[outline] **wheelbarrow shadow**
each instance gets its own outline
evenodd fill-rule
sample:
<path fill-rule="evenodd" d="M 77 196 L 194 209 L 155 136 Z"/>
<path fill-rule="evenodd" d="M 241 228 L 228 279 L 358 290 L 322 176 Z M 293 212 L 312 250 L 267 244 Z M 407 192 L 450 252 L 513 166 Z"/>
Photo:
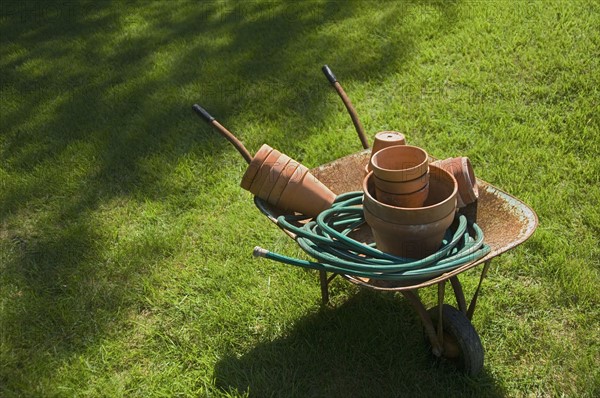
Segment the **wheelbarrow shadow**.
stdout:
<path fill-rule="evenodd" d="M 284 337 L 256 345 L 252 350 L 241 356 L 230 354 L 222 358 L 215 366 L 215 383 L 221 390 L 235 394 L 247 394 L 252 397 L 280 396 L 285 397 L 326 397 L 449 396 L 499 397 L 506 395 L 486 370 L 475 378 L 469 378 L 447 364 L 434 360 L 425 343 L 418 317 L 407 301 L 395 294 L 361 290 L 338 308 L 324 308 L 299 320 Z"/>

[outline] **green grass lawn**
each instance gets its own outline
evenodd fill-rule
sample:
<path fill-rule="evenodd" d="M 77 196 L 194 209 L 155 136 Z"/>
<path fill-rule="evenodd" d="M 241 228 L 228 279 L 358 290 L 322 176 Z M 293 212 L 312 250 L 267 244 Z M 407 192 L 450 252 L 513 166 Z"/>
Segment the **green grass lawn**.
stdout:
<path fill-rule="evenodd" d="M 593 0 L 535 1 L 351 1 L 247 2 L 119 1 L 41 2 L 30 0 L 0 2 L 0 397 L 228 396 L 337 397 L 361 396 L 594 397 L 600 396 L 600 4 Z M 370 138 L 376 131 L 395 129 L 436 157 L 469 156 L 479 177 L 527 202 L 539 214 L 539 228 L 527 243 L 492 262 L 473 321 L 486 352 L 484 373 L 472 379 L 432 360 L 425 347 L 417 314 L 401 296 L 362 290 L 340 279 L 332 282 L 330 307 L 322 307 L 316 273 L 251 257 L 255 244 L 293 256 L 304 256 L 295 244 L 258 212 L 249 193 L 238 186 L 246 164 L 230 144 L 192 114 L 191 104 L 200 102 L 254 152 L 265 142 L 312 168 L 362 149 L 344 107 L 320 71 L 322 64 L 329 64 L 353 101 Z M 468 295 L 475 290 L 479 267 L 461 277 Z M 420 291 L 428 306 L 435 305 L 435 288 Z"/>

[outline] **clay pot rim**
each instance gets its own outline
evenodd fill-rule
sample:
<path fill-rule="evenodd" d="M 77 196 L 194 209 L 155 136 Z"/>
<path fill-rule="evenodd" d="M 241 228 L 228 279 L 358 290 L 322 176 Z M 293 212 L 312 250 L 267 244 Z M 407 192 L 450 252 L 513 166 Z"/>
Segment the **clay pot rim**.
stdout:
<path fill-rule="evenodd" d="M 439 167 L 446 169 L 455 176 L 459 185 L 458 200 L 459 198 L 459 207 L 463 207 L 477 200 L 479 196 L 478 184 L 469 158 L 464 156 L 462 157 L 456 157 L 435 161 L 433 164 Z"/>
<path fill-rule="evenodd" d="M 392 134 L 402 139 L 393 140 L 389 141 L 384 139 L 381 141 L 388 142 L 399 142 L 403 141 L 405 143 L 395 145 L 405 145 L 406 141 L 406 138 L 404 134 L 396 131 L 390 130 L 386 130 L 378 132 L 375 135 L 375 139 L 381 139 L 379 135 Z"/>
<path fill-rule="evenodd" d="M 367 174 L 371 170 L 371 159 L 374 154 L 383 149 L 390 146 L 406 145 L 406 137 L 402 133 L 395 131 L 389 130 L 384 131 L 376 132 L 374 139 L 373 145 L 371 148 L 371 152 L 367 163 L 365 168 Z M 391 140 L 387 140 L 379 137 L 384 134 L 391 134 L 395 135 L 397 139 Z"/>
<path fill-rule="evenodd" d="M 373 171 L 369 172 L 363 180 L 362 188 L 365 195 L 367 195 L 372 200 L 383 206 L 389 210 L 401 209 L 411 211 L 426 211 L 438 207 L 447 202 L 454 199 L 458 192 L 458 185 L 456 180 L 452 174 L 434 165 L 430 165 L 430 167 L 434 168 L 434 172 L 438 173 L 445 174 L 452 179 L 454 183 L 452 193 L 448 197 L 441 201 L 431 205 L 415 208 L 405 208 L 396 206 L 388 205 L 379 201 L 370 194 L 368 188 L 368 182 L 372 177 Z"/>
<path fill-rule="evenodd" d="M 273 196 L 273 205 L 278 206 L 281 199 L 286 191 L 291 186 L 290 182 L 297 174 L 299 169 L 301 170 L 297 178 L 298 182 L 294 186 L 299 182 L 303 180 L 310 169 L 305 167 L 302 170 L 302 164 L 291 159 L 286 165 L 286 169 L 292 162 L 296 162 L 296 164 L 292 166 L 293 170 L 288 175 L 284 175 L 284 173 L 281 173 L 276 182 L 276 183 L 280 181 L 280 179 L 285 182 L 281 191 L 278 196 Z M 270 195 L 268 199 L 271 199 Z"/>
<path fill-rule="evenodd" d="M 455 209 L 452 210 L 442 217 L 439 218 L 425 223 L 419 224 L 403 224 L 392 221 L 386 220 L 375 214 L 367 207 L 363 209 L 363 211 L 367 211 L 371 217 L 375 218 L 382 221 L 384 223 L 401 226 L 428 225 L 438 223 L 442 221 L 451 215 L 455 215 L 456 211 Z"/>
<path fill-rule="evenodd" d="M 275 187 L 276 183 L 279 179 L 283 173 L 287 165 L 291 160 L 291 158 L 285 154 L 280 152 L 280 156 L 273 162 L 268 171 L 268 176 L 259 189 L 257 196 L 266 200 L 268 200 L 271 193 Z M 266 160 L 261 167 L 262 170 L 266 165 Z"/>
<path fill-rule="evenodd" d="M 427 182 L 423 187 L 418 190 L 413 192 L 403 193 L 399 193 L 389 192 L 381 189 L 374 184 L 374 186 L 377 193 L 377 190 L 389 195 L 404 196 L 414 195 L 415 194 L 420 193 L 425 190 L 429 188 L 429 182 Z"/>
<path fill-rule="evenodd" d="M 271 166 L 264 167 L 269 164 L 271 165 L 274 164 L 278 160 L 282 153 L 274 148 L 265 158 L 260 167 L 257 173 L 251 181 L 249 191 L 256 195 L 259 193 L 263 185 L 268 181 L 270 174 L 270 170 Z M 272 158 L 273 159 L 267 163 L 267 161 Z"/>
<path fill-rule="evenodd" d="M 262 165 L 266 159 L 271 153 L 274 149 L 265 143 L 261 147 L 255 154 L 252 160 L 246 169 L 241 181 L 240 186 L 249 191 L 251 186 Z M 262 151 L 266 151 L 263 156 Z"/>
<path fill-rule="evenodd" d="M 376 188 L 384 192 L 394 194 L 408 194 L 412 193 L 417 192 L 422 189 L 425 185 L 429 184 L 430 178 L 429 173 L 426 173 L 414 179 L 405 181 L 388 181 L 380 178 L 375 175 L 373 177 L 373 182 Z M 405 187 L 412 187 L 415 185 L 417 186 L 422 185 L 421 188 L 416 189 L 410 189 Z M 396 192 L 398 191 L 405 191 L 403 192 Z"/>
<path fill-rule="evenodd" d="M 429 156 L 425 150 L 419 147 L 408 145 L 394 145 L 382 149 L 373 154 L 370 159 L 369 164 L 371 165 L 371 169 L 386 173 L 394 173 L 406 175 L 415 174 L 419 176 L 426 173 L 429 163 Z M 414 166 L 403 169 L 389 169 L 378 166 L 375 164 L 374 160 L 376 161 L 379 157 L 387 155 L 386 151 L 390 153 L 400 150 L 406 150 L 419 152 L 425 158 L 421 162 Z M 395 179 L 385 179 L 389 181 L 404 181 L 404 180 L 391 177 Z M 396 178 L 402 178 L 401 176 Z"/>
<path fill-rule="evenodd" d="M 375 192 L 379 202 L 390 204 L 394 206 L 400 206 L 404 207 L 417 208 L 422 207 L 428 196 L 429 192 L 429 183 L 428 183 L 417 191 L 409 193 L 390 193 L 385 191 L 379 190 L 375 185 Z"/>

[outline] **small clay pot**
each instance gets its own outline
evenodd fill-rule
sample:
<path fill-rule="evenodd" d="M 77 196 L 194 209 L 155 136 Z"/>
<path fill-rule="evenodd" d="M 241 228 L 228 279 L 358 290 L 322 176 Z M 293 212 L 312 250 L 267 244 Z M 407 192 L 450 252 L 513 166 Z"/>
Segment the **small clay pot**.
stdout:
<path fill-rule="evenodd" d="M 458 207 L 463 207 L 477 200 L 479 195 L 475 175 L 470 161 L 468 157 L 454 157 L 432 163 L 451 173 L 457 181 L 458 185 Z"/>
<path fill-rule="evenodd" d="M 414 180 L 425 174 L 428 170 L 429 159 L 427 153 L 422 149 L 418 147 L 406 145 L 398 145 L 385 148 L 375 153 L 371 159 L 371 165 L 373 172 L 380 179 L 393 182 Z"/>
<path fill-rule="evenodd" d="M 423 206 L 429 192 L 429 185 L 428 183 L 418 191 L 406 194 L 399 194 L 386 192 L 379 189 L 375 184 L 376 195 L 376 199 L 381 202 L 394 206 L 409 208 L 415 208 Z"/>
<path fill-rule="evenodd" d="M 250 190 L 251 182 L 253 181 L 261 166 L 267 157 L 273 150 L 273 148 L 266 144 L 263 144 L 261 148 L 257 152 L 248 166 L 242 178 L 240 185 L 243 189 Z"/>
<path fill-rule="evenodd" d="M 409 194 L 420 190 L 429 183 L 429 171 L 423 175 L 413 180 L 408 181 L 394 182 L 383 180 L 374 175 L 374 183 L 377 189 L 390 193 L 399 194 Z"/>
<path fill-rule="evenodd" d="M 406 141 L 405 136 L 401 133 L 393 131 L 382 131 L 375 134 L 374 141 L 371 152 L 371 157 L 377 152 L 382 149 L 392 146 L 401 145 L 406 145 Z M 370 158 L 366 168 L 367 174 L 371 169 Z"/>

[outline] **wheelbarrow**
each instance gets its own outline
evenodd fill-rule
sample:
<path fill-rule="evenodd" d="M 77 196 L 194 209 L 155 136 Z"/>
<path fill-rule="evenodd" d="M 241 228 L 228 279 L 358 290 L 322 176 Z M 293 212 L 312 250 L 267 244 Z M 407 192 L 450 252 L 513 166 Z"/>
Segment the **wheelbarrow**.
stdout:
<path fill-rule="evenodd" d="M 460 210 L 466 217 L 477 220 L 477 224 L 484 234 L 489 251 L 485 256 L 466 263 L 450 271 L 424 279 L 393 281 L 366 278 L 342 273 L 335 273 L 319 270 L 321 296 L 323 305 L 329 303 L 329 285 L 334 278 L 340 276 L 349 282 L 363 287 L 380 291 L 400 292 L 415 309 L 421 320 L 434 356 L 448 360 L 468 375 L 475 376 L 483 369 L 484 353 L 480 338 L 471 322 L 483 281 L 489 269 L 492 259 L 526 241 L 536 229 L 538 222 L 536 213 L 520 200 L 482 180 L 477 178 L 479 196 L 478 201 Z M 324 66 L 323 71 L 342 99 L 351 116 L 364 150 L 341 158 L 312 169 L 311 173 L 337 195 L 354 191 L 360 191 L 365 169 L 371 153 L 362 127 L 351 103 L 329 68 Z M 248 163 L 252 158 L 241 142 L 200 106 L 194 105 L 193 109 L 232 143 Z M 459 274 L 483 264 L 476 290 L 468 303 L 459 279 Z M 256 207 L 273 223 L 278 224 L 278 218 L 287 213 L 255 196 L 254 201 Z M 437 305 L 428 310 L 418 295 L 418 289 L 437 285 Z M 370 227 L 365 224 L 356 232 L 356 238 L 368 243 L 374 242 Z M 445 302 L 447 280 L 449 281 L 456 299 L 457 308 Z M 297 238 L 293 232 L 283 229 L 293 239 Z"/>
<path fill-rule="evenodd" d="M 538 222 L 535 212 L 520 200 L 478 178 L 479 196 L 477 203 L 477 223 L 484 233 L 486 242 L 491 251 L 482 258 L 430 279 L 408 282 L 394 282 L 363 278 L 344 274 L 339 275 L 354 284 L 374 290 L 400 292 L 409 302 L 417 312 L 422 322 L 433 353 L 437 357 L 445 358 L 469 375 L 476 375 L 482 370 L 484 357 L 483 348 L 478 334 L 471 323 L 482 283 L 489 269 L 492 259 L 524 242 L 534 233 Z M 370 150 L 365 150 L 336 160 L 311 170 L 315 176 L 337 194 L 360 190 L 365 166 L 369 160 Z M 483 263 L 478 285 L 468 304 L 459 279 L 460 274 Z M 437 285 L 437 306 L 427 309 L 419 297 L 417 289 Z M 284 213 L 257 197 L 253 197 L 256 207 L 272 222 L 277 223 L 277 218 Z M 338 275 L 318 270 L 320 279 L 321 295 L 323 304 L 329 303 L 329 284 Z M 456 300 L 458 308 L 445 303 L 446 281 L 450 281 Z M 367 242 L 373 239 L 369 228 L 365 225 L 361 238 Z"/>

